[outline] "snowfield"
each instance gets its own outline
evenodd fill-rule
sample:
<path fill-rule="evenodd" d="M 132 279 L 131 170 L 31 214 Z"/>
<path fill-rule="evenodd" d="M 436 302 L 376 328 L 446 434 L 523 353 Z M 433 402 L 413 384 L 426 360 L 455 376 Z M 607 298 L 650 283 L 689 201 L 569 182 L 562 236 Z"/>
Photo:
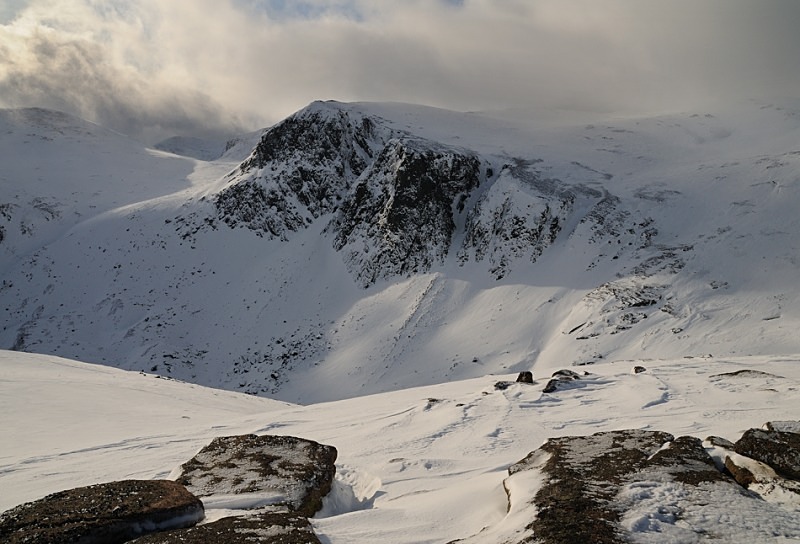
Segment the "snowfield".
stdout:
<path fill-rule="evenodd" d="M 534 368 L 542 372 L 606 360 L 790 355 L 800 352 L 798 297 L 800 110 L 792 105 L 751 102 L 713 112 L 693 112 L 634 119 L 542 120 L 535 117 L 458 113 L 411 105 L 316 102 L 281 124 L 231 141 L 222 156 L 211 162 L 144 148 L 133 140 L 78 119 L 45 110 L 6 110 L 0 116 L 0 141 L 9 158 L 0 167 L 0 347 L 57 355 L 305 404 Z"/>
<path fill-rule="evenodd" d="M 86 121 L 43 109 L 0 110 L 0 336 L 0 409 L 0 511 L 66 488 L 129 478 L 165 478 L 215 437 L 248 433 L 293 435 L 337 447 L 337 482 L 312 524 L 323 542 L 504 542 L 522 538 L 536 512 L 530 501 L 512 499 L 545 485 L 544 458 L 530 459 L 532 469 L 509 478 L 510 512 L 504 484 L 509 468 L 552 438 L 632 428 L 737 441 L 744 431 L 775 421 L 800 421 L 800 216 L 800 102 L 752 101 L 716 109 L 626 119 L 510 112 L 461 113 L 405 104 L 315 102 L 277 125 L 223 143 L 176 137 L 153 149 Z M 798 494 L 767 486 L 754 486 L 762 500 L 754 511 L 721 495 L 698 511 L 695 497 L 669 482 L 636 480 L 616 500 L 627 507 L 622 522 L 638 542 L 691 542 L 702 533 L 730 542 L 779 542 L 800 539 Z M 207 501 L 208 520 L 267 497 L 217 496 Z M 564 368 L 581 377 L 550 394 L 543 392 L 552 372 Z M 532 369 L 537 383 L 495 385 Z M 722 463 L 722 450 L 707 442 L 709 453 Z"/>
<path fill-rule="evenodd" d="M 311 522 L 323 542 L 352 543 L 383 541 L 397 543 L 443 542 L 470 537 L 470 542 L 500 542 L 518 532 L 535 514 L 530 505 L 515 505 L 509 514 L 503 484 L 508 467 L 542 445 L 547 438 L 621 429 L 648 429 L 704 438 L 711 434 L 735 440 L 748 428 L 761 426 L 767 421 L 800 419 L 800 357 L 700 358 L 675 360 L 606 362 L 591 366 L 592 375 L 580 387 L 543 394 L 546 378 L 496 391 L 495 382 L 516 376 L 489 376 L 338 401 L 301 406 L 48 356 L 3 352 L 0 356 L 0 489 L 0 511 L 66 488 L 128 478 L 164 478 L 216 436 L 251 433 L 294 435 L 337 447 L 337 482 L 323 509 Z M 671 516 L 665 512 L 683 512 L 685 499 L 677 487 L 653 485 L 628 489 L 625 498 L 635 505 L 623 522 L 640 542 L 688 542 L 698 527 L 724 536 L 726 542 L 780 542 L 800 537 L 800 501 L 796 495 L 775 507 L 775 515 L 765 520 L 711 501 L 703 511 Z M 222 501 L 206 503 L 208 520 L 217 519 L 231 504 Z M 745 373 L 735 378 L 718 374 L 753 368 L 765 374 Z M 536 488 L 536 473 L 532 473 L 523 487 Z M 633 365 L 645 365 L 645 373 L 632 374 Z"/>

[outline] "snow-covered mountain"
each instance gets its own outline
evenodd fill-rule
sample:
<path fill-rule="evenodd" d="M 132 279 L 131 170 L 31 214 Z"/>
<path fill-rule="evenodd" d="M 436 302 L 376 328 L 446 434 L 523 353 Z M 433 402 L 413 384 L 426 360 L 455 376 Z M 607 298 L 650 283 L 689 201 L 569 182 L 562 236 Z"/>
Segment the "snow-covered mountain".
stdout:
<path fill-rule="evenodd" d="M 306 403 L 529 369 L 539 374 L 558 368 L 607 361 L 800 354 L 798 296 L 800 107 L 752 102 L 729 108 L 645 118 L 546 123 L 525 115 L 465 114 L 411 105 L 316 102 L 271 128 L 233 140 L 217 160 L 207 161 L 145 148 L 133 140 L 64 114 L 38 109 L 0 111 L 0 142 L 5 156 L 0 171 L 0 308 L 4 308 L 0 346 L 157 373 L 193 382 Z"/>

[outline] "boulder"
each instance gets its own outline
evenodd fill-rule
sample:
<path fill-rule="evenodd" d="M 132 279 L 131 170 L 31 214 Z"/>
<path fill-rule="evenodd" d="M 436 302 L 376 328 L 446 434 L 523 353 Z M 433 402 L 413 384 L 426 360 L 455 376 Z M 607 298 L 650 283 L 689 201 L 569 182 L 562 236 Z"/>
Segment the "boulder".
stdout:
<path fill-rule="evenodd" d="M 725 438 L 711 435 L 706 438 L 706 442 L 711 446 L 732 450 L 734 446 L 734 443 Z"/>
<path fill-rule="evenodd" d="M 550 393 L 567 388 L 573 382 L 581 379 L 581 375 L 569 369 L 563 369 L 557 371 L 552 374 L 552 379 L 548 381 L 548 382 L 543 390 L 544 393 Z"/>
<path fill-rule="evenodd" d="M 750 429 L 734 444 L 734 451 L 739 454 L 761 462 L 769 466 L 782 476 L 789 479 L 800 480 L 800 434 L 791 432 L 773 431 L 758 429 Z"/>
<path fill-rule="evenodd" d="M 516 380 L 517 383 L 526 383 L 530 384 L 534 383 L 533 377 L 533 373 L 530 371 L 524 371 L 520 372 Z"/>
<path fill-rule="evenodd" d="M 202 502 L 179 483 L 166 480 L 127 480 L 77 488 L 52 494 L 42 499 L 15 507 L 0 515 L 0 542 L 7 544 L 27 543 L 48 544 L 74 543 L 89 544 L 107 544 L 122 543 L 152 532 L 191 526 L 204 518 L 204 510 Z"/>
<path fill-rule="evenodd" d="M 306 517 L 291 513 L 261 513 L 250 516 L 227 517 L 210 523 L 183 530 L 149 535 L 136 541 L 136 544 L 321 544 L 314 532 L 310 523 Z"/>
<path fill-rule="evenodd" d="M 312 441 L 289 436 L 251 435 L 217 437 L 189 461 L 181 466 L 178 481 L 200 497 L 242 495 L 261 498 L 261 502 L 256 501 L 258 506 L 269 504 L 310 517 L 322 507 L 322 498 L 329 493 L 335 474 L 336 448 Z"/>
<path fill-rule="evenodd" d="M 632 372 L 633 374 L 637 374 L 641 373 L 646 372 L 646 368 L 643 366 L 637 366 L 639 365 L 632 367 Z"/>

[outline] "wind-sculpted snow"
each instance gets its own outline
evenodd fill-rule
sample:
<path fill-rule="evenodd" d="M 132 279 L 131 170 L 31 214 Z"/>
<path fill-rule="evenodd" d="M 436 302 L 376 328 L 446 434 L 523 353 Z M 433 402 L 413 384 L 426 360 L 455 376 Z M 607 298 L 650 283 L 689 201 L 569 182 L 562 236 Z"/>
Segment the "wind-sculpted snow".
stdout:
<path fill-rule="evenodd" d="M 714 537 L 716 542 L 772 544 L 800 538 L 800 488 L 797 480 L 787 479 L 787 459 L 797 471 L 798 435 L 786 440 L 800 419 L 800 357 L 749 357 L 600 362 L 564 386 L 545 393 L 551 375 L 534 370 L 533 383 L 514 382 L 516 374 L 494 375 L 337 401 L 299 406 L 56 357 L 0 351 L 0 445 L 0 512 L 59 491 L 104 481 L 164 479 L 182 465 L 211 496 L 201 491 L 207 523 L 180 535 L 171 532 L 145 542 L 223 542 L 296 533 L 300 542 L 314 542 L 309 525 L 295 516 L 267 519 L 251 508 L 274 507 L 275 498 L 292 494 L 295 487 L 275 482 L 278 474 L 303 476 L 307 471 L 296 463 L 308 457 L 300 437 L 336 447 L 336 475 L 321 510 L 309 523 L 322 542 L 375 543 L 463 542 L 473 544 L 548 542 L 695 542 Z M 219 436 L 238 436 L 203 450 L 193 462 L 185 462 Z M 331 455 L 317 467 L 330 476 Z M 738 485 L 724 470 L 735 463 Z M 215 465 L 212 471 L 195 470 L 201 465 Z M 753 431 L 762 427 L 780 429 L 766 433 Z M 345 387 L 332 380 L 325 387 Z"/>

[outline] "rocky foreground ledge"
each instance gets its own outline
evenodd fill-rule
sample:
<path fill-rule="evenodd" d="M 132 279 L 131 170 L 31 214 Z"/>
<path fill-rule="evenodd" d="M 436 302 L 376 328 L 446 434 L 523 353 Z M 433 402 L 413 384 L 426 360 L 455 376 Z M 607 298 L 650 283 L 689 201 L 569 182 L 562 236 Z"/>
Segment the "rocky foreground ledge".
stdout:
<path fill-rule="evenodd" d="M 473 544 L 498 543 L 565 544 L 579 542 L 602 544 L 714 541 L 719 542 L 777 542 L 800 539 L 800 421 L 776 421 L 748 431 L 735 443 L 719 437 L 698 438 L 648 430 L 619 430 L 591 435 L 553 438 L 509 468 L 505 482 L 509 512 L 503 522 L 461 542 Z M 337 449 L 295 437 L 248 435 L 216 438 L 176 472 L 176 481 L 166 480 L 112 482 L 60 492 L 0 513 L 0 542 L 11 544 L 112 544 L 133 541 L 139 544 L 229 544 L 248 543 L 319 544 L 308 518 L 318 511 L 334 480 Z M 226 517 L 203 523 L 204 508 L 226 511 Z"/>
<path fill-rule="evenodd" d="M 553 438 L 508 469 L 509 476 L 504 482 L 510 508 L 504 526 L 486 528 L 482 533 L 458 542 L 469 543 L 501 542 L 508 543 L 565 544 L 582 543 L 605 544 L 715 541 L 731 543 L 800 541 L 800 422 L 770 422 L 762 429 L 750 429 L 736 443 L 717 437 L 710 437 L 705 441 L 689 436 L 676 437 L 662 431 L 624 430 L 597 433 L 590 436 L 573 436 Z"/>
<path fill-rule="evenodd" d="M 0 514 L 0 543 L 9 544 L 116 544 L 135 540 L 139 544 L 250 543 L 320 544 L 308 520 L 322 505 L 322 499 L 330 490 L 334 479 L 337 450 L 333 447 L 294 437 L 246 435 L 216 438 L 179 469 L 176 481 L 166 480 L 110 482 L 56 493 L 34 502 L 24 504 Z M 204 517 L 204 503 L 234 514 L 205 524 L 197 525 Z"/>

